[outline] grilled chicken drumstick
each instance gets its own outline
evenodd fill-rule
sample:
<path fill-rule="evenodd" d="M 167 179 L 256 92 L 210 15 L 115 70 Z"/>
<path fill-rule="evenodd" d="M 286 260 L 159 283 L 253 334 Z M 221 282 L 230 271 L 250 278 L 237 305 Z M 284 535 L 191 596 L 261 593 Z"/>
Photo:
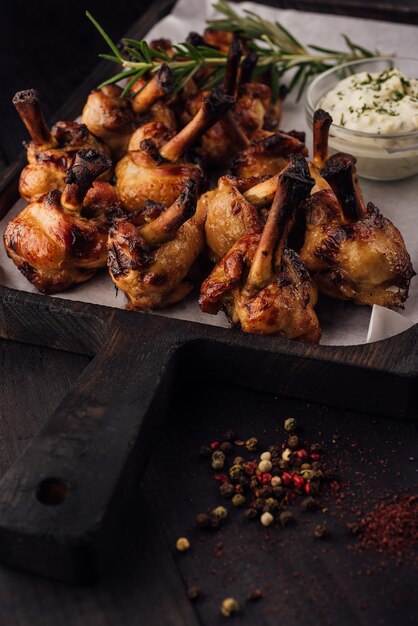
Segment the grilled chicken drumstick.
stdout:
<path fill-rule="evenodd" d="M 123 89 L 116 85 L 106 85 L 90 94 L 83 109 L 82 121 L 94 135 L 101 138 L 110 148 L 115 159 L 121 159 L 127 150 L 130 138 L 137 127 L 146 122 L 151 120 L 164 122 L 168 127 L 175 129 L 176 125 L 174 114 L 161 100 L 172 92 L 174 85 L 172 73 L 168 65 L 162 65 L 159 71 L 142 90 L 145 81 L 141 80 L 137 81 L 131 90 L 133 94 L 132 99 L 121 97 Z M 144 119 L 145 114 L 149 117 Z"/>
<path fill-rule="evenodd" d="M 286 169 L 282 171 L 267 222 L 261 234 L 244 235 L 217 265 L 202 285 L 199 303 L 204 312 L 216 314 L 223 305 L 233 323 L 239 324 L 244 332 L 271 335 L 317 343 L 320 337 L 319 323 L 313 308 L 317 300 L 316 288 L 307 270 L 297 254 L 284 245 L 297 206 L 309 193 L 314 183 L 309 174 L 305 160 L 300 155 L 294 155 Z"/>
<path fill-rule="evenodd" d="M 260 210 L 272 203 L 280 175 L 268 178 L 257 177 L 242 179 L 230 176 L 224 176 L 219 179 L 217 188 L 207 192 L 200 197 L 199 202 L 206 205 L 207 215 L 205 225 L 205 234 L 210 258 L 217 263 L 241 237 L 247 234 L 261 232 L 266 219 Z"/>
<path fill-rule="evenodd" d="M 53 293 L 64 290 L 74 284 L 89 280 L 98 270 L 106 265 L 106 246 L 108 229 L 104 206 L 110 211 L 115 208 L 116 197 L 111 186 L 103 182 L 96 187 L 91 188 L 93 181 L 111 167 L 111 160 L 102 153 L 94 150 L 82 150 L 77 153 L 73 167 L 68 173 L 64 191 L 54 190 L 39 200 L 31 203 L 14 219 L 8 225 L 4 234 L 5 247 L 8 255 L 23 274 L 41 293 Z M 97 216 L 90 219 L 83 216 L 83 201 L 86 201 L 86 212 Z"/>
<path fill-rule="evenodd" d="M 151 201 L 147 202 L 143 211 L 139 211 L 126 218 L 117 221 L 110 231 L 108 243 L 108 267 L 113 283 L 127 295 L 130 309 L 143 309 L 162 308 L 182 300 L 194 286 L 187 278 L 190 269 L 205 246 L 204 231 L 205 210 L 203 205 L 195 213 L 197 193 L 197 184 L 195 180 L 190 179 L 185 182 L 184 188 L 180 195 L 169 208 Z"/>
<path fill-rule="evenodd" d="M 341 153 L 336 154 L 326 160 L 328 128 L 331 122 L 330 116 L 321 110 L 316 112 L 314 119 L 314 162 L 310 170 L 316 181 L 313 195 L 305 202 L 307 225 L 304 244 L 301 251 L 301 257 L 314 277 L 322 294 L 342 300 L 352 300 L 357 304 L 363 304 L 402 307 L 408 296 L 410 281 L 415 274 L 401 234 L 389 219 L 382 216 L 375 205 L 364 202 L 356 175 L 354 157 Z"/>
<path fill-rule="evenodd" d="M 253 134 L 251 142 L 249 146 L 240 152 L 234 161 L 232 167 L 233 174 L 241 178 L 248 178 L 255 176 L 274 175 L 287 166 L 291 154 L 299 153 L 307 157 L 308 152 L 304 142 L 305 138 L 304 133 L 296 131 L 291 131 L 287 133 L 280 131 L 271 132 L 263 130 L 258 130 Z"/>
<path fill-rule="evenodd" d="M 188 125 L 175 135 L 173 131 L 160 122 L 152 122 L 139 128 L 130 139 L 128 154 L 116 165 L 117 188 L 123 207 L 131 211 L 142 209 L 148 199 L 170 206 L 180 194 L 185 183 L 189 178 L 193 178 L 200 184 L 204 178 L 202 167 L 180 157 L 208 128 L 214 124 L 233 106 L 234 100 L 231 96 L 225 95 L 222 90 L 214 90 L 211 95 L 204 98 L 201 108 Z"/>
<path fill-rule="evenodd" d="M 57 122 L 50 130 L 45 122 L 39 97 L 35 89 L 17 92 L 13 99 L 13 103 L 24 123 L 32 139 L 27 148 L 28 165 L 22 171 L 19 183 L 19 194 L 28 201 L 36 200 L 53 189 L 64 189 L 67 172 L 73 165 L 76 153 L 81 149 L 95 149 L 109 155 L 109 149 L 98 139 L 91 134 L 86 126 L 77 122 L 63 121 Z"/>

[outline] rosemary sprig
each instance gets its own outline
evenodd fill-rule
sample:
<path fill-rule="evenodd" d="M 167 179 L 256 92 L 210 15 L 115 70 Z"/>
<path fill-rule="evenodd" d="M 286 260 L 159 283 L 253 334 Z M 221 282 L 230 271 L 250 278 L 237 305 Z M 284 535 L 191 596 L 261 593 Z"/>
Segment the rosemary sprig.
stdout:
<path fill-rule="evenodd" d="M 357 59 L 380 56 L 379 51 L 370 51 L 343 35 L 348 50 L 342 51 L 328 49 L 312 44 L 304 46 L 281 24 L 264 19 L 248 10 L 241 16 L 224 0 L 220 0 L 213 5 L 216 10 L 224 16 L 220 19 L 207 21 L 208 26 L 213 29 L 237 32 L 245 40 L 248 47 L 257 50 L 258 58 L 255 77 L 267 71 L 270 75 L 274 98 L 278 97 L 281 78 L 287 71 L 294 70 L 288 86 L 289 90 L 297 88 L 297 100 L 301 96 L 308 81 L 315 75 L 335 65 Z M 124 79 L 128 81 L 123 92 L 124 97 L 140 77 L 157 72 L 164 62 L 173 70 L 176 91 L 181 90 L 188 80 L 197 75 L 200 69 L 204 68 L 209 70 L 200 81 L 199 88 L 210 89 L 223 81 L 227 59 L 227 54 L 208 46 L 200 45 L 196 46 L 188 42 L 173 45 L 174 54 L 168 54 L 164 49 L 152 49 L 145 40 L 123 39 L 119 48 L 87 10 L 87 16 L 107 43 L 112 53 L 98 55 L 122 66 L 122 70 L 100 85 L 115 83 Z"/>

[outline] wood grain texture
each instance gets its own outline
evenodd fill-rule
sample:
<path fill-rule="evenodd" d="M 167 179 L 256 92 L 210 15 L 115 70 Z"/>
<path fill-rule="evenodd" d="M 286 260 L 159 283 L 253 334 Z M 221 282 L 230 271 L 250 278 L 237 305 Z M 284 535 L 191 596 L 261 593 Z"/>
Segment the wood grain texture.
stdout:
<path fill-rule="evenodd" d="M 112 538 L 113 556 L 106 574 L 99 585 L 83 588 L 71 587 L 23 574 L 0 566 L 0 584 L 1 622 L 10 626 L 116 626 L 122 624 L 149 624 L 153 626 L 197 626 L 197 622 L 189 602 L 185 599 L 183 587 L 170 551 L 142 491 L 136 487 L 136 498 L 123 520 L 120 532 Z M 0 340 L 0 363 L 2 370 L 0 381 L 0 477 L 4 474 L 69 390 L 91 359 L 83 356 Z"/>

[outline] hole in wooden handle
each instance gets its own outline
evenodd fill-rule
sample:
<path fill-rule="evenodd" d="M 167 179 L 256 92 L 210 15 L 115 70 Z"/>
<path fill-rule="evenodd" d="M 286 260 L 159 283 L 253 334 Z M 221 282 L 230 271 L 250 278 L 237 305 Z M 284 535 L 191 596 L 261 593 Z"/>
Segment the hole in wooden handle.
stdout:
<path fill-rule="evenodd" d="M 40 502 L 45 505 L 54 506 L 61 504 L 68 498 L 70 491 L 68 486 L 61 480 L 53 478 L 48 478 L 40 482 L 37 489 L 36 496 L 39 501 Z"/>

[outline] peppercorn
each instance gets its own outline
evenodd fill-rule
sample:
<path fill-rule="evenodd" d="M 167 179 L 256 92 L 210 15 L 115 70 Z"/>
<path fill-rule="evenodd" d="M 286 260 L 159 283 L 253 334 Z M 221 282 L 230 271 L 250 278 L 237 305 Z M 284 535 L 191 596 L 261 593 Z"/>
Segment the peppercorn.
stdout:
<path fill-rule="evenodd" d="M 297 435 L 293 435 L 291 436 L 290 436 L 287 442 L 288 447 L 292 450 L 296 450 L 299 444 L 299 439 Z"/>
<path fill-rule="evenodd" d="M 260 460 L 263 461 L 271 461 L 271 453 L 267 451 L 260 454 Z"/>
<path fill-rule="evenodd" d="M 245 505 L 246 499 L 242 494 L 238 493 L 237 493 L 233 496 L 232 501 L 233 506 L 238 507 Z"/>
<path fill-rule="evenodd" d="M 199 513 L 201 514 L 196 515 L 196 519 L 197 525 L 201 528 L 205 528 L 209 526 L 210 526 L 210 518 L 207 514 L 203 513 Z"/>
<path fill-rule="evenodd" d="M 235 433 L 231 430 L 227 430 L 229 431 L 226 431 L 223 437 L 227 442 L 232 442 L 235 438 Z"/>
<path fill-rule="evenodd" d="M 212 451 L 210 447 L 208 446 L 201 446 L 199 452 L 200 456 L 205 457 L 210 457 L 212 453 Z"/>
<path fill-rule="evenodd" d="M 258 488 L 258 482 L 257 478 L 253 477 L 255 478 L 251 478 L 249 483 L 249 487 L 252 491 Z"/>
<path fill-rule="evenodd" d="M 323 523 L 324 524 L 319 524 L 315 526 L 314 532 L 314 536 L 319 539 L 323 539 L 330 535 L 327 525 Z"/>
<path fill-rule="evenodd" d="M 210 524 L 211 528 L 216 529 L 218 529 L 221 525 L 223 520 L 222 520 L 218 517 L 214 515 L 211 515 L 210 520 Z"/>
<path fill-rule="evenodd" d="M 265 504 L 265 499 L 260 497 L 257 497 L 253 504 L 253 506 L 257 511 L 261 511 L 263 508 Z"/>
<path fill-rule="evenodd" d="M 269 485 L 265 485 L 258 490 L 259 497 L 265 498 L 269 497 L 273 495 L 273 490 Z"/>
<path fill-rule="evenodd" d="M 264 595 L 261 589 L 257 588 L 255 588 L 249 593 L 248 598 L 249 601 L 255 601 L 259 600 L 264 597 L 262 596 Z"/>
<path fill-rule="evenodd" d="M 287 448 L 283 451 L 282 456 L 282 460 L 286 462 L 290 461 L 292 455 L 292 451 L 288 448 Z"/>
<path fill-rule="evenodd" d="M 236 456 L 233 461 L 233 465 L 236 465 L 243 466 L 245 462 L 245 459 L 242 457 L 240 456 Z"/>
<path fill-rule="evenodd" d="M 254 451 L 257 449 L 258 441 L 255 437 L 252 437 L 245 442 L 246 448 L 250 451 Z"/>
<path fill-rule="evenodd" d="M 220 450 L 225 454 L 231 451 L 233 447 L 231 443 L 227 441 L 224 441 L 220 446 Z"/>
<path fill-rule="evenodd" d="M 229 473 L 231 480 L 236 481 L 238 481 L 240 475 L 242 471 L 242 467 L 239 465 L 234 465 L 229 469 Z"/>
<path fill-rule="evenodd" d="M 289 462 L 283 459 L 280 459 L 278 463 L 280 469 L 287 469 L 289 466 Z"/>
<path fill-rule="evenodd" d="M 262 460 L 258 465 L 258 471 L 262 473 L 268 472 L 272 469 L 272 465 L 271 461 L 267 460 Z"/>
<path fill-rule="evenodd" d="M 212 468 L 217 469 L 221 469 L 224 465 L 225 459 L 225 455 L 222 451 L 218 450 L 212 454 Z"/>
<path fill-rule="evenodd" d="M 252 507 L 249 508 L 244 511 L 244 516 L 248 519 L 250 520 L 255 518 L 258 514 L 256 509 Z"/>
<path fill-rule="evenodd" d="M 281 485 L 281 478 L 278 476 L 273 476 L 271 480 L 271 485 L 272 487 L 276 487 L 280 485 Z"/>
<path fill-rule="evenodd" d="M 223 600 L 220 608 L 220 612 L 226 617 L 230 617 L 239 612 L 240 608 L 238 603 L 234 598 L 230 597 Z"/>
<path fill-rule="evenodd" d="M 268 526 L 272 524 L 274 520 L 274 519 L 273 515 L 269 512 L 265 511 L 267 512 L 262 513 L 261 518 L 260 516 L 260 521 L 263 526 Z"/>
<path fill-rule="evenodd" d="M 220 487 L 220 493 L 223 497 L 228 498 L 232 498 L 235 492 L 235 490 L 234 486 L 229 483 L 223 483 Z"/>
<path fill-rule="evenodd" d="M 318 509 L 318 502 L 312 497 L 306 497 L 301 503 L 302 508 L 306 511 L 312 511 Z"/>
<path fill-rule="evenodd" d="M 314 477 L 315 473 L 311 470 L 305 469 L 306 470 L 301 469 L 301 474 L 305 480 L 305 481 L 310 480 Z"/>
<path fill-rule="evenodd" d="M 280 485 L 279 485 L 272 488 L 273 494 L 276 498 L 282 498 L 285 493 L 285 492 L 284 488 Z"/>
<path fill-rule="evenodd" d="M 189 540 L 185 537 L 180 537 L 179 539 L 178 537 L 176 544 L 176 548 L 179 552 L 183 552 L 188 550 L 190 548 L 190 544 Z"/>
<path fill-rule="evenodd" d="M 296 521 L 293 515 L 290 511 L 284 511 L 280 514 L 279 519 L 282 525 L 285 526 L 289 525 L 295 522 Z"/>
<path fill-rule="evenodd" d="M 269 451 L 272 455 L 277 454 L 280 452 L 280 448 L 279 445 L 275 444 L 272 444 L 268 449 Z"/>
<path fill-rule="evenodd" d="M 189 599 L 193 601 L 197 599 L 200 594 L 200 591 L 197 587 L 193 586 L 192 586 L 187 589 L 187 594 Z"/>
<path fill-rule="evenodd" d="M 221 520 L 223 520 L 227 517 L 228 513 L 225 507 L 221 506 L 217 506 L 212 512 L 212 515 Z"/>
<path fill-rule="evenodd" d="M 272 511 L 278 508 L 279 504 L 277 500 L 275 498 L 271 497 L 270 497 L 266 499 L 266 505 L 270 511 Z"/>
<path fill-rule="evenodd" d="M 297 422 L 296 419 L 292 418 L 287 418 L 284 423 L 284 428 L 286 432 L 292 432 L 296 431 L 297 426 Z"/>
<path fill-rule="evenodd" d="M 239 478 L 239 484 L 244 487 L 248 485 L 250 481 L 250 479 L 245 475 L 241 475 Z"/>
<path fill-rule="evenodd" d="M 310 447 L 310 452 L 313 453 L 319 453 L 323 451 L 323 447 L 321 444 L 317 443 L 313 443 Z"/>

